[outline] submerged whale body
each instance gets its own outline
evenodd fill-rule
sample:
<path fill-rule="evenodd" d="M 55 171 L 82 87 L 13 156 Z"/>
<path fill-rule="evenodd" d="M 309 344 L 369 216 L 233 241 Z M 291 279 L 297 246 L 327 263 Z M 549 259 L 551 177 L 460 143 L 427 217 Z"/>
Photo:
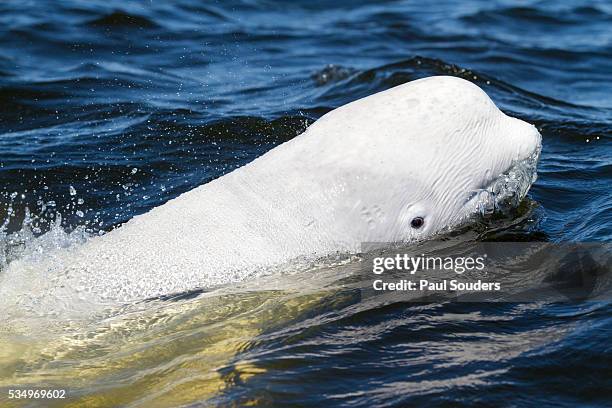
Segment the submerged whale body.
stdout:
<path fill-rule="evenodd" d="M 15 260 L 9 265 L 0 284 L 0 295 L 17 297 L 20 303 L 44 310 L 50 303 L 77 300 L 83 304 L 133 301 L 240 280 L 257 270 L 282 264 L 297 258 L 316 258 L 339 252 L 359 252 L 362 242 L 407 242 L 424 239 L 463 222 L 478 209 L 482 199 L 477 192 L 485 190 L 516 163 L 538 155 L 541 138 L 535 127 L 501 112 L 481 89 L 467 81 L 452 77 L 430 77 L 401 85 L 342 106 L 323 116 L 300 135 L 268 152 L 247 165 L 134 218 L 116 230 L 68 250 L 56 251 L 42 261 Z"/>

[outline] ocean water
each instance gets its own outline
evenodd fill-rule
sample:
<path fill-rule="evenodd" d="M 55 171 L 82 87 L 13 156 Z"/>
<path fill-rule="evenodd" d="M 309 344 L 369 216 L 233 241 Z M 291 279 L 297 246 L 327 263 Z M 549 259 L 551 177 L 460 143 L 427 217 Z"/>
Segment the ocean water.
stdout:
<path fill-rule="evenodd" d="M 3 221 L 0 276 L 6 264 L 32 252 L 45 253 L 81 243 L 202 184 L 243 165 L 298 134 L 321 115 L 352 100 L 430 75 L 454 75 L 477 83 L 507 113 L 535 124 L 544 138 L 537 179 L 524 203 L 512 214 L 457 232 L 455 240 L 609 243 L 612 236 L 612 5 L 604 1 L 442 1 L 429 4 L 401 1 L 363 2 L 271 1 L 255 0 L 242 2 L 69 0 L 59 2 L 6 0 L 0 3 L 0 217 Z M 263 406 L 609 406 L 612 402 L 612 309 L 609 301 L 493 303 L 418 303 L 365 299 L 343 285 L 358 268 L 359 260 L 347 257 L 251 282 L 127 306 L 86 321 L 49 319 L 22 326 L 10 320 L 0 324 L 0 406 L 239 406 L 248 404 Z M 67 389 L 66 401 L 7 400 L 7 390 L 17 388 Z"/>

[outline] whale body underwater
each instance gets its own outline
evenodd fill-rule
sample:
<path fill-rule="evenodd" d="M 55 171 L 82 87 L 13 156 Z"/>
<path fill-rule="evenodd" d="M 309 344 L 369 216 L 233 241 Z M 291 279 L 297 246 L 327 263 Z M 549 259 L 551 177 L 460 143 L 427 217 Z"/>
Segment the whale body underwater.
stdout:
<path fill-rule="evenodd" d="M 86 308 L 96 304 L 130 302 L 242 280 L 256 271 L 300 259 L 315 259 L 338 253 L 357 253 L 364 242 L 409 242 L 426 239 L 463 223 L 476 213 L 483 199 L 477 192 L 483 191 L 518 162 L 538 156 L 542 137 L 533 125 L 503 114 L 479 86 L 458 78 L 441 76 L 416 80 L 355 101 L 327 113 L 296 137 L 276 147 L 248 164 L 159 206 L 104 235 L 67 249 L 53 251 L 42 258 L 14 260 L 0 276 L 0 294 L 12 307 L 19 305 L 32 311 L 46 311 L 55 303 L 71 304 L 70 308 Z"/>

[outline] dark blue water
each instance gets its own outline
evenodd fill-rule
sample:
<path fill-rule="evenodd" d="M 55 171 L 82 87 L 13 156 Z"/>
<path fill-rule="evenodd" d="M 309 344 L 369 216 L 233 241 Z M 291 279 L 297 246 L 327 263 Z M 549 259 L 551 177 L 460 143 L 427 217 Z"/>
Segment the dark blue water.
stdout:
<path fill-rule="evenodd" d="M 210 3 L 184 0 L 169 2 L 99 0 L 49 2 L 8 0 L 0 3 L 0 219 L 8 219 L 7 231 L 20 231 L 27 208 L 35 233 L 44 233 L 59 216 L 64 229 L 84 226 L 91 231 L 108 230 L 180 194 L 247 163 L 277 145 L 297 135 L 321 115 L 347 102 L 419 78 L 432 75 L 455 75 L 481 85 L 503 111 L 535 124 L 543 135 L 543 150 L 537 180 L 529 195 L 533 210 L 511 227 L 485 235 L 488 240 L 611 242 L 612 228 L 612 4 L 604 1 L 474 1 L 404 2 L 231 1 Z M 348 405 L 355 406 L 610 406 L 612 402 L 612 310 L 609 302 L 563 304 L 441 304 L 418 307 L 401 303 L 341 313 L 338 318 L 320 318 L 253 343 L 244 353 L 266 372 L 227 388 L 216 400 L 220 405 L 238 405 L 247 401 L 276 406 Z"/>

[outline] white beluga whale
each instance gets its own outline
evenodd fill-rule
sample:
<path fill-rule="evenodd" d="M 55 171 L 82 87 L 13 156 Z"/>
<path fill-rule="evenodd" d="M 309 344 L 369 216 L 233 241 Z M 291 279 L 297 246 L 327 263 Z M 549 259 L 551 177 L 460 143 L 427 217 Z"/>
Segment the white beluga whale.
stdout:
<path fill-rule="evenodd" d="M 134 218 L 119 228 L 69 249 L 55 252 L 35 261 L 25 258 L 13 261 L 0 276 L 0 296 L 11 297 L 18 303 L 43 311 L 52 304 L 79 300 L 81 305 L 112 302 L 130 302 L 242 280 L 257 271 L 300 259 L 314 259 L 336 253 L 358 253 L 363 242 L 409 242 L 428 238 L 467 221 L 491 195 L 482 194 L 519 162 L 538 159 L 542 138 L 534 126 L 503 114 L 479 87 L 463 79 L 441 76 L 416 80 L 344 105 L 324 115 L 303 133 L 238 169 Z M 522 184 L 520 195 L 524 196 L 532 181 L 531 177 Z"/>

